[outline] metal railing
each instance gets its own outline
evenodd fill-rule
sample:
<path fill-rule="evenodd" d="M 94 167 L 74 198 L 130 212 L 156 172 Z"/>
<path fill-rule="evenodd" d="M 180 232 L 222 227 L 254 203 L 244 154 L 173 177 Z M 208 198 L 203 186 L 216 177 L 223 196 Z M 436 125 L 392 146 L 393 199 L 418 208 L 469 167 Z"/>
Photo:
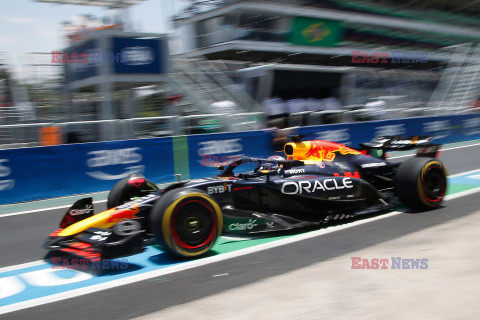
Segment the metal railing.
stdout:
<path fill-rule="evenodd" d="M 114 140 L 122 140 L 148 138 L 177 135 L 223 132 L 232 132 L 258 130 L 264 128 L 265 114 L 260 112 L 253 113 L 227 114 L 210 114 L 183 116 L 148 117 L 142 118 L 84 121 L 57 123 L 49 122 L 7 125 L 0 125 L 0 148 L 4 149 L 9 148 L 28 147 L 41 145 L 40 129 L 47 127 L 59 127 L 62 135 L 61 139 L 62 143 L 79 143 L 99 141 L 98 137 L 101 130 L 108 131 Z"/>
<path fill-rule="evenodd" d="M 211 114 L 180 116 L 150 117 L 141 118 L 106 120 L 84 121 L 57 123 L 51 122 L 33 123 L 9 125 L 0 125 L 0 149 L 37 146 L 41 145 L 40 128 L 58 126 L 62 135 L 61 139 L 62 143 L 79 143 L 99 141 L 98 137 L 101 130 L 109 131 L 114 140 L 138 139 L 178 135 L 186 135 L 207 133 L 248 131 L 263 129 L 267 123 L 265 114 L 261 112 L 226 114 Z M 286 119 L 288 127 L 294 127 L 376 120 L 381 120 L 436 115 L 437 107 L 397 108 L 387 108 L 380 113 L 357 106 L 346 106 L 342 110 L 308 111 L 290 114 Z M 452 109 L 447 112 L 451 114 L 466 113 L 469 109 L 461 108 Z"/>
<path fill-rule="evenodd" d="M 287 118 L 286 117 L 288 127 L 295 127 L 321 125 L 339 123 L 343 123 L 367 121 L 387 120 L 392 119 L 402 119 L 416 117 L 437 115 L 437 107 L 421 107 L 411 108 L 407 107 L 387 108 L 380 111 L 379 110 L 364 108 L 359 105 L 353 105 L 351 106 L 347 106 L 342 110 L 330 110 L 311 112 L 313 111 L 306 111 L 289 114 Z M 446 114 L 470 113 L 470 110 L 464 107 L 456 107 L 445 110 Z"/>

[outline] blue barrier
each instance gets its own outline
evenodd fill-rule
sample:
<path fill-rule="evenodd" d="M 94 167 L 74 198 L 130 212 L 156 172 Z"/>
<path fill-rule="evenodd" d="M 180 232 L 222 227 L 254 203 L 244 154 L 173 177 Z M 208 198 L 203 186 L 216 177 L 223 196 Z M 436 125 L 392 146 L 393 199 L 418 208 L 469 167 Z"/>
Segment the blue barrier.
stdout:
<path fill-rule="evenodd" d="M 153 181 L 173 181 L 173 167 L 172 138 L 149 139 L 105 142 L 42 147 L 0 150 L 0 204 L 28 201 L 74 194 L 94 192 L 110 189 L 116 181 L 134 172 L 143 173 Z"/>
<path fill-rule="evenodd" d="M 156 183 L 173 181 L 174 169 L 173 143 L 172 138 L 161 138 L 42 147 L 0 150 L 0 204 L 20 202 L 76 194 L 109 190 L 115 182 L 133 172 L 140 172 Z M 369 141 L 376 136 L 385 135 L 434 135 L 438 143 L 447 143 L 477 139 L 480 139 L 480 114 L 467 115 L 426 117 L 305 127 L 297 128 L 294 133 L 307 135 L 306 139 L 320 139 L 334 141 L 356 147 L 362 142 Z M 183 159 L 188 166 L 190 178 L 199 178 L 214 175 L 218 172 L 216 166 L 243 155 L 259 157 L 267 157 L 275 151 L 272 144 L 273 132 L 266 130 L 249 132 L 195 135 L 187 137 L 188 149 L 188 159 Z"/>

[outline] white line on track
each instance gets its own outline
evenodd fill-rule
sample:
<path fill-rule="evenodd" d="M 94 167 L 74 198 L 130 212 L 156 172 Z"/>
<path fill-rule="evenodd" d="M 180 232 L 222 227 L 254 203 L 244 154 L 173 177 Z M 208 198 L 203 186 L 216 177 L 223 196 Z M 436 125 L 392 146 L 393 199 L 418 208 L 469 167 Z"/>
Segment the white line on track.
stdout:
<path fill-rule="evenodd" d="M 463 197 L 476 193 L 480 192 L 480 187 L 478 187 L 476 188 L 460 192 L 450 195 L 445 196 L 444 200 L 446 201 L 456 199 L 462 197 Z"/>
<path fill-rule="evenodd" d="M 2 273 L 12 271 L 19 269 L 27 268 L 32 267 L 43 264 L 46 262 L 42 260 L 39 260 L 31 262 L 15 265 L 7 267 L 0 268 L 0 273 Z"/>
<path fill-rule="evenodd" d="M 70 208 L 73 204 L 73 201 L 72 204 L 66 205 L 57 206 L 53 207 L 42 208 L 24 211 L 10 213 L 0 214 L 0 218 L 8 217 L 13 216 L 27 214 L 36 212 L 47 211 L 53 210 L 60 209 Z M 104 200 L 93 201 L 93 204 L 103 203 L 107 201 L 106 199 Z"/>
<path fill-rule="evenodd" d="M 469 175 L 473 173 L 480 172 L 480 169 L 475 169 L 473 170 L 472 170 L 464 172 L 458 173 L 453 175 L 449 175 L 448 178 L 453 178 L 464 175 Z"/>
<path fill-rule="evenodd" d="M 2 307 L 0 307 L 0 315 L 24 309 L 77 297 L 83 295 L 130 284 L 198 267 L 266 250 L 290 244 L 343 230 L 349 229 L 357 226 L 392 217 L 404 213 L 399 211 L 396 211 L 366 219 L 356 221 L 343 225 L 330 227 L 301 234 L 263 244 L 197 260 L 186 262 L 182 264 L 164 268 L 108 282 L 77 289 L 70 291 L 49 296 L 21 302 Z M 445 197 L 446 201 L 466 196 L 480 191 L 480 188 L 476 188 Z M 39 261 L 29 263 L 0 269 L 0 271 L 6 269 L 13 270 L 29 264 L 36 265 Z"/>

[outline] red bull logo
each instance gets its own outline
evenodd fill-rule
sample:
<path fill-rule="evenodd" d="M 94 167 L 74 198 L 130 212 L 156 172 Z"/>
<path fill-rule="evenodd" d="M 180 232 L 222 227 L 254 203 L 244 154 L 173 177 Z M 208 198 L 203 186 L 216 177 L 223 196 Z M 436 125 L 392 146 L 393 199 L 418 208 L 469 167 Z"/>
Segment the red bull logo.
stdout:
<path fill-rule="evenodd" d="M 313 140 L 315 141 L 310 141 L 310 146 L 309 150 L 305 153 L 304 157 L 307 159 L 310 158 L 314 158 L 314 160 L 323 161 L 333 161 L 335 158 L 337 153 L 344 155 L 350 154 L 355 155 L 360 154 L 360 152 L 356 150 L 350 148 L 343 145 L 331 142 L 318 140 Z"/>
<path fill-rule="evenodd" d="M 113 212 L 106 221 L 106 223 L 116 223 L 126 219 L 131 219 L 136 218 L 136 214 L 141 210 L 138 207 L 134 206 L 134 207 Z"/>

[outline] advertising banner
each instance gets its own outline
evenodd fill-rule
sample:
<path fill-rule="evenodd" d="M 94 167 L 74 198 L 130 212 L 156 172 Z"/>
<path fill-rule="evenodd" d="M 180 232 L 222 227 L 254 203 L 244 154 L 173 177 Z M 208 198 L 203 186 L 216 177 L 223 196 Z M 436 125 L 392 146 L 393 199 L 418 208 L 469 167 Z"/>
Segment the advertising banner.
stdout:
<path fill-rule="evenodd" d="M 165 64 L 167 56 L 166 47 L 166 40 L 145 39 L 123 38 L 113 38 L 113 47 L 114 57 L 116 58 L 114 66 L 114 73 L 119 74 L 136 74 L 140 73 L 157 74 L 165 72 Z"/>
<path fill-rule="evenodd" d="M 173 167 L 172 138 L 157 138 L 137 140 L 79 144 L 43 147 L 0 150 L 0 204 L 34 200 L 67 195 L 110 190 L 115 182 L 127 176 L 131 173 L 142 173 L 149 179 L 157 183 L 169 181 L 173 181 L 174 177 Z"/>
<path fill-rule="evenodd" d="M 91 57 L 99 55 L 100 50 L 98 46 L 98 40 L 90 40 L 83 44 L 78 46 L 72 47 L 65 52 L 65 53 L 70 61 L 71 59 L 71 63 L 64 63 L 65 81 L 68 83 L 96 76 L 100 74 L 99 65 L 101 62 Z"/>

